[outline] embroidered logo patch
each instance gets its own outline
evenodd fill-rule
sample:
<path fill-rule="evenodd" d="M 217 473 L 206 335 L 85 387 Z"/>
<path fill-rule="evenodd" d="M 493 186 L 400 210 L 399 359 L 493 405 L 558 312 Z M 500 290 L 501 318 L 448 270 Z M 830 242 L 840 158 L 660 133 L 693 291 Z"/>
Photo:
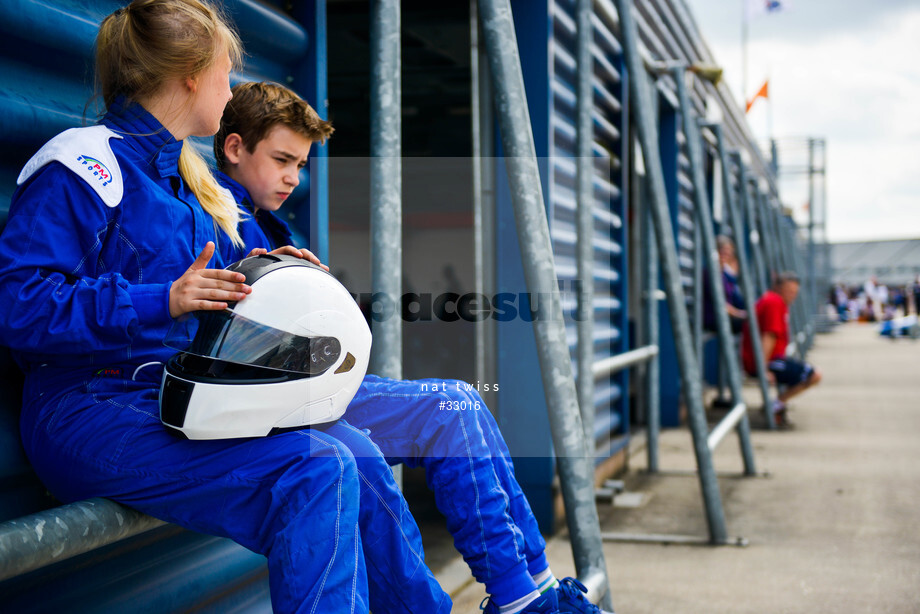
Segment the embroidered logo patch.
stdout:
<path fill-rule="evenodd" d="M 83 156 L 81 155 L 76 157 L 86 168 L 95 177 L 100 181 L 102 186 L 109 185 L 112 181 L 112 175 L 110 171 L 103 163 L 96 159 L 88 156 Z"/>
<path fill-rule="evenodd" d="M 99 377 L 120 377 L 124 374 L 120 367 L 109 367 L 107 368 L 103 368 L 98 370 L 95 375 Z"/>

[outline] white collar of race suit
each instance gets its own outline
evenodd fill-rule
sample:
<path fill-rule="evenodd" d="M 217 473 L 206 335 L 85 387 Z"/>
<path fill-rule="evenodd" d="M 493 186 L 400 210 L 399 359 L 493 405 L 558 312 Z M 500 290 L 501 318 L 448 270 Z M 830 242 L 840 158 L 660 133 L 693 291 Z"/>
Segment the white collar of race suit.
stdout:
<path fill-rule="evenodd" d="M 94 126 L 68 129 L 48 141 L 26 164 L 17 179 L 17 185 L 22 185 L 36 172 L 50 162 L 57 161 L 64 165 L 88 183 L 108 207 L 117 207 L 123 196 L 123 180 L 118 162 L 111 148 L 109 138 L 123 138 L 105 126 Z"/>

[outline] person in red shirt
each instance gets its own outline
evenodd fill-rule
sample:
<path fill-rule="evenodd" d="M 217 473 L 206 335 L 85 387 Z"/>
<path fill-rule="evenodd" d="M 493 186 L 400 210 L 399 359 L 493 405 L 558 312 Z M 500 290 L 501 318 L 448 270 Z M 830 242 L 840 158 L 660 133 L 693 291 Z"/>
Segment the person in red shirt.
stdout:
<path fill-rule="evenodd" d="M 780 386 L 780 392 L 773 406 L 773 415 L 778 427 L 791 427 L 786 414 L 786 401 L 820 382 L 822 373 L 809 363 L 797 360 L 786 355 L 789 338 L 789 307 L 797 297 L 800 285 L 798 277 L 794 272 L 784 272 L 777 275 L 773 288 L 769 290 L 757 301 L 755 309 L 760 330 L 761 342 L 765 360 L 768 366 L 768 379 Z M 753 376 L 756 372 L 754 353 L 748 323 L 744 324 L 742 335 L 742 360 L 745 370 Z"/>

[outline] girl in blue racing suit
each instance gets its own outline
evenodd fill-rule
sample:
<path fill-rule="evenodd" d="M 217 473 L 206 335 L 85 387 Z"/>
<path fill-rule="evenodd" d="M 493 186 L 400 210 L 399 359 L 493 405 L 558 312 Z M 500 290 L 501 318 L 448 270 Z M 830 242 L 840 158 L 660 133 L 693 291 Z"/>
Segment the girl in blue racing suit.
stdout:
<path fill-rule="evenodd" d="M 230 538 L 268 558 L 272 603 L 277 612 L 448 612 L 451 604 L 423 562 L 418 530 L 380 452 L 364 433 L 342 422 L 265 438 L 189 442 L 170 433 L 159 421 L 157 399 L 163 364 L 172 352 L 161 343 L 174 318 L 191 311 L 222 309 L 250 292 L 240 274 L 223 270 L 226 240 L 239 244 L 236 210 L 184 138 L 214 134 L 230 93 L 228 72 L 241 55 L 238 37 L 203 0 L 138 0 L 104 19 L 97 40 L 97 73 L 107 111 L 98 125 L 68 130 L 47 143 L 23 169 L 0 243 L 0 343 L 9 346 L 26 376 L 21 423 L 22 442 L 35 469 L 51 492 L 64 501 L 104 496 L 189 529 Z M 368 582 L 378 589 L 369 599 Z"/>

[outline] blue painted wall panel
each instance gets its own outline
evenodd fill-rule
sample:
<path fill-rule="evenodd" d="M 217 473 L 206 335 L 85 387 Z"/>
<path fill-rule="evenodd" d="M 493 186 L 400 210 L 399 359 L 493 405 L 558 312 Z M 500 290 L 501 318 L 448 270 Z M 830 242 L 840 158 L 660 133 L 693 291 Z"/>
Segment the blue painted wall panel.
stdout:
<path fill-rule="evenodd" d="M 667 301 L 659 301 L 659 346 L 661 427 L 671 427 L 680 425 L 680 374 L 673 331 Z M 666 97 L 659 97 L 659 145 L 666 191 L 670 210 L 672 226 L 677 234 L 679 204 L 678 161 L 679 148 L 677 136 L 678 124 L 678 114 Z M 664 288 L 663 276 L 658 286 Z"/>
<path fill-rule="evenodd" d="M 532 326 L 520 318 L 501 323 L 496 330 L 498 354 L 497 366 L 499 423 L 514 458 L 516 475 L 527 495 L 542 530 L 549 531 L 553 529 L 552 483 L 554 472 L 551 435 Z M 544 194 L 549 181 L 546 161 L 549 150 L 549 103 L 548 46 L 549 26 L 547 0 L 512 0 L 512 9 L 521 58 L 529 108 Z M 500 136 L 496 132 L 496 292 L 526 293 L 519 245 L 502 153 Z"/>

